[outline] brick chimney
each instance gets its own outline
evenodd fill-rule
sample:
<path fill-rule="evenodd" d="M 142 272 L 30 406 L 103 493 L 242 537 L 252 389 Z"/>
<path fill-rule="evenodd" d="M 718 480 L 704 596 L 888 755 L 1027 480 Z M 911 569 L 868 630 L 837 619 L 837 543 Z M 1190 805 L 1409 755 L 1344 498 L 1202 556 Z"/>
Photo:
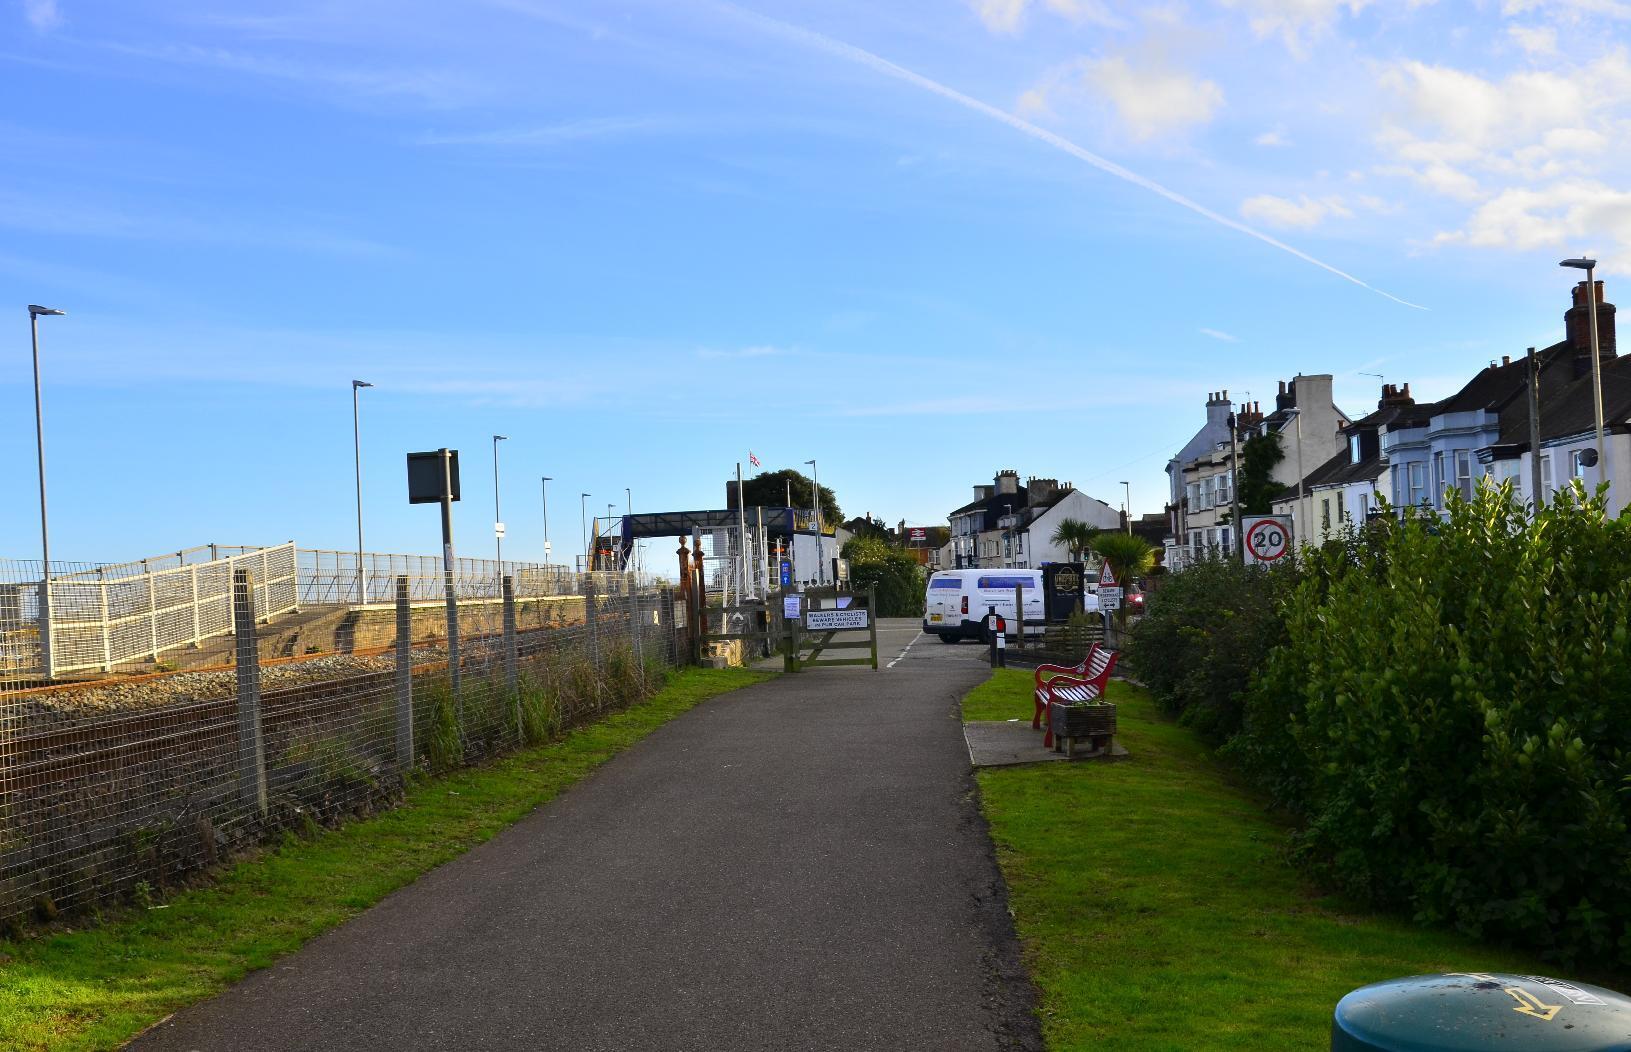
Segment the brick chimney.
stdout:
<path fill-rule="evenodd" d="M 1254 401 L 1250 403 L 1243 403 L 1240 410 L 1237 414 L 1237 429 L 1242 432 L 1262 424 L 1263 416 L 1259 402 Z"/>
<path fill-rule="evenodd" d="M 1410 406 L 1415 404 L 1410 392 L 1410 386 L 1408 382 L 1402 386 L 1389 384 L 1382 384 L 1381 397 L 1377 404 L 1379 410 L 1392 406 Z"/>
<path fill-rule="evenodd" d="M 1028 495 L 1030 503 L 1039 504 L 1049 499 L 1061 489 L 1056 479 L 1048 479 L 1032 478 L 1028 484 Z"/>
<path fill-rule="evenodd" d="M 1275 410 L 1280 411 L 1292 408 L 1296 405 L 1295 393 L 1284 380 L 1278 383 L 1278 392 L 1276 396 Z"/>
<path fill-rule="evenodd" d="M 1566 340 L 1573 352 L 1574 362 L 1574 375 L 1578 378 L 1589 374 L 1591 369 L 1591 352 L 1590 319 L 1587 313 L 1589 296 L 1585 281 L 1580 281 L 1572 289 L 1572 305 L 1565 313 Z M 1596 281 L 1594 291 L 1597 308 L 1599 345 L 1602 360 L 1613 359 L 1616 355 L 1615 321 L 1616 307 L 1604 299 L 1603 281 Z"/>
<path fill-rule="evenodd" d="M 1017 471 L 1010 469 L 1003 469 L 995 476 L 996 491 L 998 495 L 1010 495 L 1017 494 L 1019 479 Z"/>

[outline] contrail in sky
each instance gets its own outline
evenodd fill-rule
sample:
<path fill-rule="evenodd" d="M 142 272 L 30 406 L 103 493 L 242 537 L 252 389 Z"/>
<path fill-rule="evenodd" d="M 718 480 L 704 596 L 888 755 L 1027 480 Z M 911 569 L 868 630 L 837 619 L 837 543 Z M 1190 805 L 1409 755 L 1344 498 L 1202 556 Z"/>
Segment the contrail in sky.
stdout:
<path fill-rule="evenodd" d="M 950 100 L 963 107 L 1003 123 L 1107 173 L 1160 196 L 1207 219 L 1261 241 L 1343 279 L 1404 306 L 1420 310 L 1429 309 L 1393 295 L 1273 237 L 1192 200 L 1114 162 L 1093 153 L 1055 133 L 892 62 L 874 53 L 811 30 L 745 9 L 724 0 L 715 0 L 715 6 L 767 31 L 867 67 Z"/>

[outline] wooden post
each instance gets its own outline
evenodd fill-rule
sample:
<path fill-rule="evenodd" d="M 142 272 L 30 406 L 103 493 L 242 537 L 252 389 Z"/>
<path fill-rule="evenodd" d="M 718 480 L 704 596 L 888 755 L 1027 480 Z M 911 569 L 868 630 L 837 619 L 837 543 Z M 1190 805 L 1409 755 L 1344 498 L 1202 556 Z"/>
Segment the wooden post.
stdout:
<path fill-rule="evenodd" d="M 871 658 L 871 667 L 874 671 L 878 670 L 877 621 L 875 606 L 875 584 L 869 584 L 867 598 L 868 621 L 870 630 Z"/>
<path fill-rule="evenodd" d="M 240 569 L 233 572 L 233 611 L 236 636 L 234 643 L 237 687 L 238 784 L 240 801 L 253 807 L 260 816 L 267 812 L 267 799 L 260 705 L 260 674 L 253 579 L 249 571 Z"/>
<path fill-rule="evenodd" d="M 412 625 L 408 576 L 400 575 L 396 578 L 395 601 L 396 623 L 395 654 L 395 722 L 396 756 L 399 767 L 405 771 L 411 769 L 414 763 L 411 639 Z"/>

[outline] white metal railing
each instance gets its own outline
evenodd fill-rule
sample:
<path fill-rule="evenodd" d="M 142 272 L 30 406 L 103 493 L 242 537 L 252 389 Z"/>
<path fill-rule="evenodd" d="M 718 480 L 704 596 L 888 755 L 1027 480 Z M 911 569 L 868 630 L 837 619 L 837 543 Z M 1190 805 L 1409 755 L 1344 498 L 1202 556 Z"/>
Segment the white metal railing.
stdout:
<path fill-rule="evenodd" d="M 137 562 L 104 566 L 50 578 L 49 677 L 69 672 L 91 670 L 111 671 L 115 666 L 141 658 L 157 659 L 162 652 L 229 632 L 232 626 L 232 586 L 234 570 L 246 569 L 253 577 L 257 615 L 266 620 L 298 609 L 295 547 L 292 542 L 269 548 L 206 546 Z"/>
<path fill-rule="evenodd" d="M 299 549 L 299 599 L 302 606 L 388 604 L 395 602 L 396 577 L 408 577 L 411 600 L 420 601 L 443 599 L 445 582 L 442 560 L 439 556 L 363 552 L 360 573 L 357 551 Z M 500 598 L 502 575 L 512 576 L 518 596 L 576 594 L 579 576 L 565 566 L 456 557 L 454 564 L 454 587 L 459 596 Z"/>

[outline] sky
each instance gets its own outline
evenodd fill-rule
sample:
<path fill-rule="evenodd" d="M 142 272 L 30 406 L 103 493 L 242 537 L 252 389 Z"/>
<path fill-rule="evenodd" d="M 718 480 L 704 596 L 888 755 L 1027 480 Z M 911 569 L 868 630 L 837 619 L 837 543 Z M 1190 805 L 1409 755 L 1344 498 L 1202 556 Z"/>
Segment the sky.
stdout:
<path fill-rule="evenodd" d="M 1340 407 L 1362 415 L 1386 380 L 1441 398 L 1494 358 L 1558 341 L 1572 280 L 1560 257 L 1599 253 L 1610 300 L 1631 271 L 1631 3 L 1626 0 L 1226 0 L 1169 4 L 1112 0 L 513 0 L 350 2 L 8 0 L 0 20 L 0 311 L 14 311 L 0 355 L 0 558 L 39 557 L 28 303 L 67 310 L 40 323 L 53 558 L 116 562 L 209 542 L 347 548 L 356 543 L 351 380 L 372 382 L 361 398 L 364 526 L 370 551 L 435 552 L 440 536 L 435 508 L 406 504 L 404 453 L 446 446 L 461 450 L 464 494 L 454 527 L 461 555 L 493 552 L 493 434 L 507 435 L 499 460 L 507 558 L 543 557 L 543 475 L 556 560 L 580 551 L 580 513 L 710 508 L 750 450 L 769 471 L 813 459 L 847 513 L 936 525 L 1002 468 L 1067 481 L 1117 506 L 1128 482 L 1135 514 L 1162 510 L 1165 461 L 1201 424 L 1209 391 L 1265 401 L 1294 373 L 1333 373 Z"/>

